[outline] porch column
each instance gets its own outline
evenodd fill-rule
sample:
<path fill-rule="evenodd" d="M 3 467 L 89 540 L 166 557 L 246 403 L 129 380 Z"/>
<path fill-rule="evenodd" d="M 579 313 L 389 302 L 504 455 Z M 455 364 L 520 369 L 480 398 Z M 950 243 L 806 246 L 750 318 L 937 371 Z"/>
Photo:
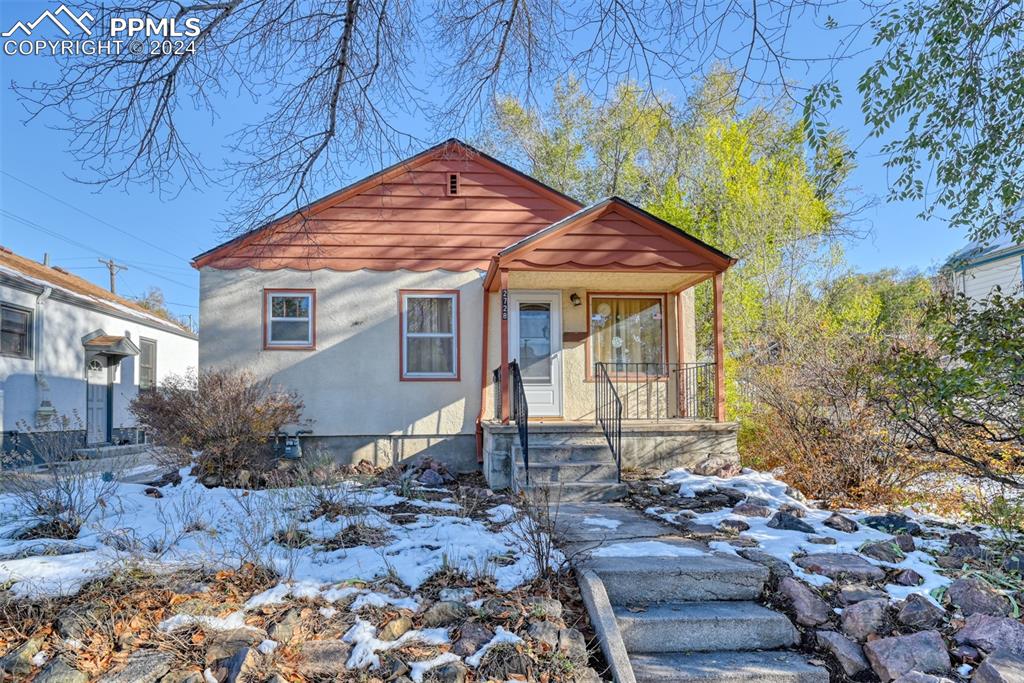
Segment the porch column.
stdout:
<path fill-rule="evenodd" d="M 509 302 L 508 287 L 509 271 L 502 268 L 499 272 L 499 281 L 501 302 L 500 339 L 500 348 L 501 362 L 500 366 L 501 390 L 501 422 L 508 425 L 510 417 L 510 395 L 509 342 Z"/>
<path fill-rule="evenodd" d="M 724 272 L 715 273 L 713 284 L 714 347 L 715 369 L 715 418 L 717 422 L 724 422 L 726 418 L 724 358 L 724 333 L 723 312 Z"/>
<path fill-rule="evenodd" d="M 677 361 L 679 364 L 679 371 L 677 375 L 677 386 L 679 413 L 679 417 L 688 417 L 688 404 L 685 389 L 686 381 L 685 383 L 686 372 L 684 364 L 685 359 L 684 309 L 682 296 L 683 290 L 675 292 L 676 308 L 677 356 Z"/>

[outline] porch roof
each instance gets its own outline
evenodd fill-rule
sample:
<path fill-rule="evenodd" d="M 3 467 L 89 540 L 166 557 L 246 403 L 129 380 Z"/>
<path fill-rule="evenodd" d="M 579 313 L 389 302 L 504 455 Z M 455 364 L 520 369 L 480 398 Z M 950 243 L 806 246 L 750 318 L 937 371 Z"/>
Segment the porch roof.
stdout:
<path fill-rule="evenodd" d="M 497 272 L 504 270 L 548 271 L 552 270 L 645 273 L 687 273 L 696 276 L 689 280 L 691 285 L 725 271 L 737 260 L 619 197 L 609 197 L 582 209 L 522 239 L 498 252 L 493 258 L 484 281 L 485 290 L 493 290 L 499 287 Z"/>

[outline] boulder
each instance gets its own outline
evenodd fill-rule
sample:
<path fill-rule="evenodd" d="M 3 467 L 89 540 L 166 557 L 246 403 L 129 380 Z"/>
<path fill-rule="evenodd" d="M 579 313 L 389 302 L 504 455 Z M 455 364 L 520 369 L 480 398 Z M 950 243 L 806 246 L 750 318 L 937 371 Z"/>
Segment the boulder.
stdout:
<path fill-rule="evenodd" d="M 719 531 L 715 526 L 687 520 L 679 523 L 681 528 L 691 537 L 699 539 L 709 539 L 718 535 Z"/>
<path fill-rule="evenodd" d="M 819 630 L 815 633 L 818 646 L 831 654 L 836 660 L 846 675 L 852 677 L 867 669 L 870 665 L 864 656 L 861 646 L 839 633 L 832 631 Z"/>
<path fill-rule="evenodd" d="M 115 672 L 110 672 L 99 678 L 97 683 L 154 683 L 159 680 L 170 671 L 173 660 L 172 654 L 154 650 L 138 650 L 130 655 L 124 667 Z"/>
<path fill-rule="evenodd" d="M 244 647 L 229 658 L 220 662 L 215 672 L 216 678 L 226 683 L 235 683 L 241 681 L 250 680 L 259 669 L 261 656 L 255 648 Z"/>
<path fill-rule="evenodd" d="M 859 525 L 853 520 L 838 513 L 833 512 L 823 523 L 823 524 L 833 529 L 847 533 L 855 532 L 859 529 Z"/>
<path fill-rule="evenodd" d="M 775 556 L 760 550 L 752 549 L 740 549 L 736 551 L 739 556 L 752 562 L 768 567 L 770 574 L 770 579 L 776 583 L 783 578 L 793 576 L 793 571 L 788 563 Z"/>
<path fill-rule="evenodd" d="M 773 512 L 772 508 L 766 506 L 748 502 L 736 504 L 731 510 L 735 514 L 750 517 L 762 517 L 766 518 L 771 516 Z"/>
<path fill-rule="evenodd" d="M 74 668 L 62 659 L 58 657 L 49 662 L 45 667 L 34 679 L 34 683 L 86 683 L 90 680 L 88 675 Z"/>
<path fill-rule="evenodd" d="M 906 586 L 918 586 L 925 582 L 924 577 L 912 569 L 905 569 L 898 572 L 894 577 L 894 581 L 897 585 Z"/>
<path fill-rule="evenodd" d="M 475 594 L 474 588 L 444 588 L 439 591 L 438 599 L 442 601 L 453 602 L 460 602 L 467 603 L 473 601 Z"/>
<path fill-rule="evenodd" d="M 533 669 L 534 662 L 530 656 L 518 650 L 513 644 L 503 644 L 492 648 L 485 654 L 477 672 L 479 680 L 496 680 L 500 681 L 517 680 L 534 680 Z"/>
<path fill-rule="evenodd" d="M 465 604 L 460 602 L 448 601 L 437 601 L 423 614 L 422 621 L 423 626 L 429 628 L 447 626 L 463 620 L 470 615 L 470 608 Z"/>
<path fill-rule="evenodd" d="M 800 519 L 791 513 L 780 510 L 773 515 L 767 524 L 768 527 L 782 530 L 803 532 L 804 533 L 814 533 L 814 527 Z"/>
<path fill-rule="evenodd" d="M 443 486 L 445 482 L 444 479 L 440 473 L 433 469 L 428 468 L 421 472 L 417 478 L 418 481 L 425 486 L 430 487 L 439 487 Z"/>
<path fill-rule="evenodd" d="M 1005 651 L 997 651 L 988 656 L 976 670 L 972 678 L 972 683 L 1019 683 L 1024 680 L 1024 656 Z"/>
<path fill-rule="evenodd" d="M 859 552 L 866 556 L 883 562 L 892 563 L 897 563 L 904 559 L 904 554 L 896 543 L 889 541 L 879 541 L 866 544 L 859 548 Z"/>
<path fill-rule="evenodd" d="M 816 626 L 828 622 L 832 613 L 828 605 L 815 593 L 803 583 L 793 577 L 786 577 L 779 582 L 779 591 L 786 600 L 794 612 L 798 623 L 805 626 Z"/>
<path fill-rule="evenodd" d="M 431 669 L 429 675 L 429 680 L 439 683 L 465 683 L 469 672 L 466 666 L 460 662 L 450 662 Z"/>
<path fill-rule="evenodd" d="M 216 661 L 230 658 L 243 649 L 249 647 L 256 647 L 265 637 L 264 633 L 255 629 L 240 628 L 223 631 L 208 631 L 206 643 L 206 664 L 211 664 Z"/>
<path fill-rule="evenodd" d="M 862 601 L 845 608 L 841 616 L 842 631 L 854 639 L 862 641 L 867 640 L 870 636 L 883 635 L 888 632 L 888 620 L 887 616 L 888 600 L 883 598 Z"/>
<path fill-rule="evenodd" d="M 838 541 L 834 538 L 829 536 L 816 536 L 812 535 L 807 537 L 807 542 L 812 544 L 823 545 L 836 545 Z"/>
<path fill-rule="evenodd" d="M 577 665 L 583 665 L 589 660 L 589 654 L 585 639 L 581 632 L 574 628 L 564 628 L 559 630 L 558 635 L 558 651 L 571 662 Z"/>
<path fill-rule="evenodd" d="M 954 532 L 948 536 L 947 540 L 950 546 L 955 546 L 978 547 L 980 544 L 981 538 L 977 535 L 971 532 Z"/>
<path fill-rule="evenodd" d="M 876 675 L 884 682 L 892 681 L 906 673 L 914 671 L 925 673 L 946 673 L 952 667 L 942 636 L 936 631 L 932 630 L 874 640 L 864 644 L 864 652 Z"/>
<path fill-rule="evenodd" d="M 548 621 L 536 620 L 530 623 L 527 629 L 527 634 L 530 638 L 546 647 L 549 650 L 553 651 L 558 647 L 559 633 L 558 627 Z"/>
<path fill-rule="evenodd" d="M 965 625 L 955 634 L 954 638 L 957 643 L 970 645 L 988 653 L 992 653 L 996 651 L 1007 651 L 1013 654 L 1024 656 L 1024 624 L 1014 619 L 1003 617 L 994 617 L 983 614 L 975 614 L 967 618 Z"/>
<path fill-rule="evenodd" d="M 731 533 L 739 533 L 750 529 L 750 525 L 748 523 L 738 519 L 732 519 L 728 518 L 719 522 L 719 528 L 724 531 Z"/>
<path fill-rule="evenodd" d="M 280 621 L 273 624 L 268 627 L 268 637 L 280 643 L 288 644 L 296 635 L 301 621 L 301 611 L 297 608 L 291 608 L 282 615 Z"/>
<path fill-rule="evenodd" d="M 857 603 L 865 600 L 881 598 L 887 598 L 887 592 L 862 584 L 849 584 L 843 586 L 839 589 L 838 596 L 839 602 L 845 606 Z"/>
<path fill-rule="evenodd" d="M 481 623 L 474 621 L 467 621 L 461 626 L 459 638 L 455 642 L 452 649 L 453 653 L 464 658 L 472 655 L 493 638 L 494 632 Z"/>
<path fill-rule="evenodd" d="M 863 524 L 875 529 L 891 534 L 904 533 L 914 535 L 920 534 L 922 530 L 920 525 L 910 520 L 906 515 L 900 514 L 886 514 L 865 517 L 861 520 Z"/>
<path fill-rule="evenodd" d="M 402 615 L 392 619 L 381 628 L 377 637 L 381 640 L 388 641 L 392 641 L 396 640 L 412 628 L 413 624 L 411 619 L 407 616 Z"/>
<path fill-rule="evenodd" d="M 316 677 L 339 677 L 346 672 L 346 663 L 349 657 L 351 649 L 350 645 L 340 640 L 303 641 L 298 648 L 298 660 L 300 673 L 309 678 Z"/>
<path fill-rule="evenodd" d="M 885 577 L 885 572 L 880 568 L 870 563 L 859 555 L 848 553 L 821 553 L 803 556 L 794 560 L 797 565 L 810 572 L 823 575 L 833 579 L 848 578 L 857 580 L 882 581 Z"/>
<path fill-rule="evenodd" d="M 959 579 L 951 583 L 946 593 L 950 603 L 959 609 L 964 615 L 969 617 L 974 614 L 983 614 L 1000 617 L 1008 616 L 1011 611 L 1011 603 L 1009 599 L 980 579 L 972 577 Z"/>
<path fill-rule="evenodd" d="M 704 460 L 700 461 L 691 468 L 692 472 L 700 476 L 714 476 L 722 478 L 727 478 L 739 474 L 740 468 L 738 464 L 734 459 L 720 456 L 707 456 Z"/>
<path fill-rule="evenodd" d="M 806 515 L 806 509 L 802 506 L 789 503 L 785 503 L 779 506 L 779 511 L 787 513 L 799 518 L 804 518 Z"/>
<path fill-rule="evenodd" d="M 27 676 L 31 671 L 33 667 L 32 659 L 40 650 L 42 646 L 42 641 L 38 639 L 31 639 L 10 651 L 0 659 L 0 672 L 11 674 L 16 678 Z"/>
<path fill-rule="evenodd" d="M 951 679 L 942 676 L 938 676 L 917 671 L 912 671 L 906 673 L 895 679 L 894 683 L 954 683 Z"/>
<path fill-rule="evenodd" d="M 551 620 L 560 621 L 562 617 L 563 609 L 561 602 L 555 599 L 544 597 L 529 597 L 524 600 L 524 603 L 528 608 L 530 616 L 543 618 Z"/>
<path fill-rule="evenodd" d="M 897 611 L 897 621 L 904 626 L 916 629 L 929 629 L 934 628 L 941 624 L 945 617 L 945 611 L 936 605 L 926 597 L 919 594 L 911 594 L 903 602 Z"/>
<path fill-rule="evenodd" d="M 75 603 L 60 611 L 54 622 L 54 627 L 61 638 L 69 640 L 87 641 L 86 633 L 108 618 L 110 614 L 110 608 L 100 603 Z"/>
<path fill-rule="evenodd" d="M 916 544 L 913 537 L 908 534 L 899 534 L 895 536 L 895 541 L 897 545 L 903 553 L 909 553 L 916 550 Z"/>

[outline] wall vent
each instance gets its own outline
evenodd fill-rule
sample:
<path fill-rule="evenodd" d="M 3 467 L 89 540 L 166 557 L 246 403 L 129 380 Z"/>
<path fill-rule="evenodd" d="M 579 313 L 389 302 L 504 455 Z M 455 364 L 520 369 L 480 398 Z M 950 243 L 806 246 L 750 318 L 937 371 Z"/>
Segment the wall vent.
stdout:
<path fill-rule="evenodd" d="M 446 194 L 449 196 L 456 196 L 459 194 L 460 186 L 460 178 L 458 173 L 447 173 Z"/>

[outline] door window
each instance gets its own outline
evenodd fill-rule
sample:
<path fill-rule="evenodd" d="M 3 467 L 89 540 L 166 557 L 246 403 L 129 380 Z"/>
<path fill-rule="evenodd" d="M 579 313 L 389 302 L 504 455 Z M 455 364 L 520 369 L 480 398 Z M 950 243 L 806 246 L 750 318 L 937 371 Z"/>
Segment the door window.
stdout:
<path fill-rule="evenodd" d="M 524 383 L 546 384 L 552 382 L 551 343 L 551 305 L 547 303 L 522 303 L 519 308 L 519 358 L 520 370 Z"/>

